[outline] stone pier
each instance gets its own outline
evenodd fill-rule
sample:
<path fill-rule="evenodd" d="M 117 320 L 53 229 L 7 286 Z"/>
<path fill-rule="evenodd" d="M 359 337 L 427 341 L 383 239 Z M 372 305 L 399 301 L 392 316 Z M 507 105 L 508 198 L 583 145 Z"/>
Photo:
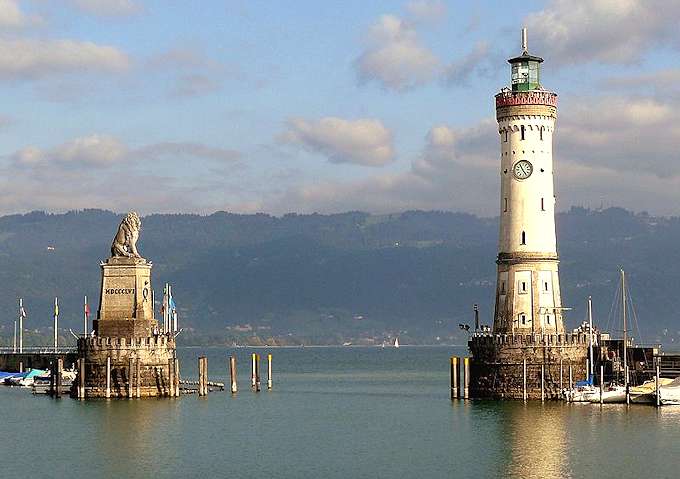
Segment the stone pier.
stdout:
<path fill-rule="evenodd" d="M 561 397 L 561 389 L 569 387 L 569 367 L 571 366 L 573 382 L 587 378 L 586 362 L 588 357 L 588 335 L 582 334 L 522 335 L 491 334 L 474 336 L 470 339 L 468 345 L 472 355 L 470 366 L 470 394 L 472 398 L 524 399 L 524 360 L 527 365 L 526 383 L 527 399 L 542 399 L 541 376 L 543 370 L 543 383 L 545 399 L 557 399 Z"/>

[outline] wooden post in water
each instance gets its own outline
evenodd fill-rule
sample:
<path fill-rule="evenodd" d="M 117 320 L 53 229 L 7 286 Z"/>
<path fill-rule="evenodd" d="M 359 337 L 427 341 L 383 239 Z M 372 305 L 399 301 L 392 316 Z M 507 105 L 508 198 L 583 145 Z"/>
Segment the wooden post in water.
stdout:
<path fill-rule="evenodd" d="M 85 399 L 85 357 L 79 359 L 79 399 Z"/>
<path fill-rule="evenodd" d="M 600 394 L 599 401 L 602 406 L 603 403 L 603 398 L 604 378 L 604 364 L 600 364 Z"/>
<path fill-rule="evenodd" d="M 255 360 L 255 379 L 256 383 L 255 388 L 256 392 L 260 391 L 261 380 L 260 379 L 260 355 L 256 353 Z"/>
<path fill-rule="evenodd" d="M 57 361 L 56 380 L 56 390 L 55 397 L 57 398 L 61 398 L 62 378 L 63 363 L 63 359 L 58 357 Z"/>
<path fill-rule="evenodd" d="M 563 361 L 561 357 L 560 359 L 560 370 L 559 383 L 560 391 L 564 390 L 563 389 Z"/>
<path fill-rule="evenodd" d="M 452 400 L 457 399 L 459 395 L 458 386 L 458 380 L 459 370 L 458 357 L 451 356 L 450 361 L 450 386 L 451 390 L 450 392 Z"/>
<path fill-rule="evenodd" d="M 133 386 L 134 368 L 133 370 L 134 364 L 134 360 L 131 356 L 129 359 L 128 372 L 128 398 L 133 398 Z"/>
<path fill-rule="evenodd" d="M 199 396 L 203 396 L 203 376 L 204 378 L 203 371 L 203 358 L 202 356 L 198 358 L 198 394 Z"/>
<path fill-rule="evenodd" d="M 656 406 L 659 407 L 660 405 L 660 357 L 656 357 L 656 373 L 655 377 L 656 389 Z"/>
<path fill-rule="evenodd" d="M 174 390 L 175 392 L 174 383 L 174 362 L 172 358 L 168 360 L 168 380 L 167 393 L 168 397 L 174 397 Z"/>
<path fill-rule="evenodd" d="M 203 378 L 204 392 L 204 396 L 207 396 L 209 387 L 208 386 L 209 379 L 208 372 L 208 362 L 207 357 L 204 357 L 203 360 L 204 365 L 203 366 L 204 380 Z"/>
<path fill-rule="evenodd" d="M 230 389 L 232 394 L 234 394 L 238 392 L 237 379 L 236 358 L 233 354 L 229 359 L 230 379 L 231 385 Z"/>
<path fill-rule="evenodd" d="M 569 367 L 569 389 L 571 390 L 573 387 L 573 383 L 572 366 L 570 362 Z"/>
<path fill-rule="evenodd" d="M 272 372 L 272 355 L 270 352 L 268 355 L 268 379 L 267 384 L 268 390 L 271 390 L 273 385 Z"/>
<path fill-rule="evenodd" d="M 55 377 L 55 370 L 56 366 L 52 360 L 49 364 L 50 379 L 49 394 L 51 396 L 53 396 L 55 392 L 55 382 L 56 384 Z"/>
<path fill-rule="evenodd" d="M 527 399 L 527 361 L 525 357 L 523 360 L 523 400 L 526 401 Z"/>
<path fill-rule="evenodd" d="M 23 361 L 20 361 L 19 364 L 19 372 L 24 372 Z"/>
<path fill-rule="evenodd" d="M 136 396 L 137 398 L 141 398 L 141 375 L 140 358 L 138 357 L 136 358 L 135 359 L 135 366 L 136 392 Z"/>
<path fill-rule="evenodd" d="M 180 368 L 179 359 L 175 357 L 173 362 L 174 364 L 174 387 L 175 387 L 174 391 L 175 397 L 180 397 Z"/>
<path fill-rule="evenodd" d="M 541 400 L 544 401 L 545 399 L 545 365 L 541 363 Z"/>
<path fill-rule="evenodd" d="M 255 371 L 256 365 L 256 353 L 252 353 L 251 358 L 251 388 L 255 389 L 256 383 L 256 375 Z"/>
<path fill-rule="evenodd" d="M 111 396 L 111 357 L 107 355 L 106 370 L 106 389 L 105 396 L 108 400 Z"/>
<path fill-rule="evenodd" d="M 463 361 L 464 369 L 464 399 L 469 399 L 469 392 L 470 372 L 469 357 L 465 357 Z"/>

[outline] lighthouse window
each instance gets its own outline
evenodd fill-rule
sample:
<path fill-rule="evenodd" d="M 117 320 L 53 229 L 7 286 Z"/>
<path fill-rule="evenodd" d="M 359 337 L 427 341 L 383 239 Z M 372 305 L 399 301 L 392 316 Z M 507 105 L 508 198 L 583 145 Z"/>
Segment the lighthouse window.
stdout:
<path fill-rule="evenodd" d="M 528 286 L 526 281 L 520 281 L 519 284 L 519 289 L 518 293 L 521 294 L 525 294 L 528 292 L 527 288 Z"/>
<path fill-rule="evenodd" d="M 546 315 L 546 320 L 547 324 L 550 324 L 550 315 Z"/>
<path fill-rule="evenodd" d="M 541 198 L 541 211 L 545 211 L 545 209 L 544 198 Z"/>
<path fill-rule="evenodd" d="M 523 124 L 521 127 L 521 140 L 525 140 L 525 127 Z"/>
<path fill-rule="evenodd" d="M 539 131 L 539 135 L 541 142 L 543 139 L 543 133 L 544 127 L 540 127 Z"/>
<path fill-rule="evenodd" d="M 523 231 L 521 234 L 521 245 L 526 245 L 526 233 Z"/>
<path fill-rule="evenodd" d="M 544 282 L 544 291 L 547 292 L 549 291 L 549 286 L 548 282 Z"/>
<path fill-rule="evenodd" d="M 522 314 L 518 315 L 520 316 L 520 321 L 522 325 L 526 325 L 526 315 L 522 313 Z"/>
<path fill-rule="evenodd" d="M 507 142 L 508 140 L 508 131 L 506 130 L 504 130 L 504 142 Z"/>
<path fill-rule="evenodd" d="M 501 281 L 501 294 L 505 294 L 505 281 Z"/>
<path fill-rule="evenodd" d="M 504 212 L 507 212 L 508 210 L 508 198 L 504 198 Z"/>

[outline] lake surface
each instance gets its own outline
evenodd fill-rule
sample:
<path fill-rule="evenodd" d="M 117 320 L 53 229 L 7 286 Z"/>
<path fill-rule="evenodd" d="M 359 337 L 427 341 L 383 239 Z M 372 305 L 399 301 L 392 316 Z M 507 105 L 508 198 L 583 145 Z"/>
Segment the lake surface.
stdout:
<path fill-rule="evenodd" d="M 98 401 L 54 400 L 15 388 L 0 387 L 2 446 L 0 453 L 3 477 L 108 478 L 218 477 L 325 478 L 477 478 L 500 477 L 535 478 L 623 478 L 667 478 L 680 476 L 677 458 L 680 447 L 680 407 L 656 408 L 638 405 L 600 405 L 449 400 L 448 358 L 452 354 L 463 355 L 463 348 L 432 347 L 372 348 L 306 348 L 300 349 L 186 348 L 179 351 L 183 379 L 196 378 L 196 358 L 203 353 L 209 357 L 210 379 L 228 383 L 227 356 L 236 352 L 239 369 L 239 393 L 233 397 L 227 392 L 212 392 L 207 399 L 189 395 L 179 399 Z M 274 389 L 267 392 L 265 373 L 262 392 L 256 394 L 249 389 L 249 353 L 273 353 Z"/>

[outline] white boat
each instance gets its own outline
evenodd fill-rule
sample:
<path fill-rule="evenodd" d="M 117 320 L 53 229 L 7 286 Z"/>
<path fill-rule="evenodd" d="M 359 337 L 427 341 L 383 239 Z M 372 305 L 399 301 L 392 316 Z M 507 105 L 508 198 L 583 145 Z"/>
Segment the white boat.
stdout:
<path fill-rule="evenodd" d="M 656 393 L 656 380 L 652 379 L 644 382 L 642 385 L 629 388 L 630 401 L 633 403 L 655 403 Z M 659 378 L 660 387 L 668 386 L 674 381 L 669 378 Z"/>
<path fill-rule="evenodd" d="M 396 337 L 394 342 L 394 346 L 395 348 L 399 348 L 400 347 L 399 344 L 398 337 Z"/>
<path fill-rule="evenodd" d="M 583 386 L 578 386 L 570 390 L 565 390 L 565 399 L 569 402 L 589 402 L 595 397 L 599 399 L 599 388 L 591 385 L 585 385 Z"/>
<path fill-rule="evenodd" d="M 602 403 L 626 403 L 626 390 L 625 386 L 615 385 L 611 385 L 605 387 L 602 393 Z M 591 397 L 590 402 L 593 403 L 600 403 L 600 396 L 598 393 L 595 397 Z"/>
<path fill-rule="evenodd" d="M 658 392 L 659 396 L 659 401 L 661 405 L 680 405 L 680 378 L 676 378 L 667 385 L 661 385 Z"/>

